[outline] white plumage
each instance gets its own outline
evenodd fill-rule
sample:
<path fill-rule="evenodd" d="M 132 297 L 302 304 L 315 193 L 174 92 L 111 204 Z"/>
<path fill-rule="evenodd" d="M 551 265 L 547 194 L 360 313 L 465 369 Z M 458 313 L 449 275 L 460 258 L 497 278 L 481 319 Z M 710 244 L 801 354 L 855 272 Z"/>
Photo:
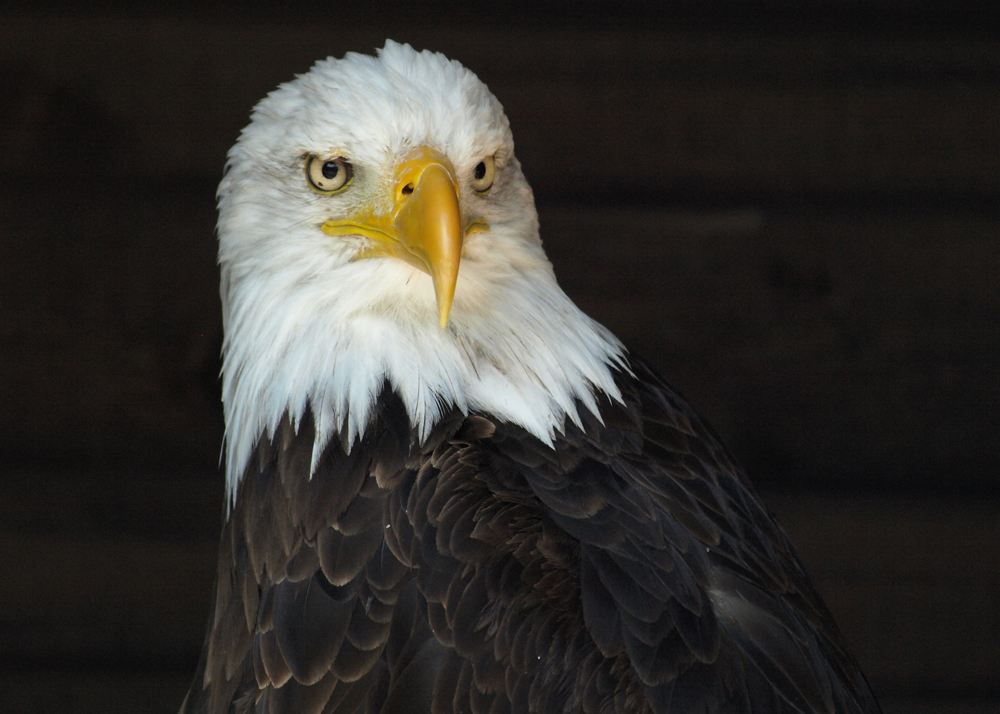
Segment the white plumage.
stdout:
<path fill-rule="evenodd" d="M 609 366 L 621 363 L 622 346 L 609 332 L 582 313 L 561 291 L 542 248 L 532 194 L 515 157 L 511 131 L 500 104 L 472 72 L 440 55 L 389 41 L 376 57 L 354 54 L 319 62 L 308 73 L 278 88 L 255 107 L 251 122 L 229 154 L 227 172 L 219 190 L 219 232 L 225 338 L 223 396 L 225 406 L 227 491 L 232 502 L 249 454 L 264 428 L 271 436 L 286 410 L 297 423 L 310 402 L 317 428 L 313 467 L 332 434 L 346 424 L 349 441 L 361 435 L 385 378 L 398 390 L 418 431 L 425 437 L 445 406 L 496 414 L 548 442 L 567 416 L 578 423 L 576 399 L 595 412 L 594 389 L 617 395 Z M 466 237 L 449 327 L 438 327 L 431 277 L 398 259 L 351 260 L 368 239 L 361 236 L 332 238 L 319 230 L 324 221 L 369 207 L 388 212 L 394 166 L 419 146 L 431 146 L 450 158 L 459 177 L 468 177 L 483 157 L 496 156 L 497 173 L 493 188 L 485 197 L 462 190 L 462 212 L 485 219 L 491 228 Z M 350 190 L 332 197 L 311 192 L 304 179 L 303 162 L 308 154 L 348 157 L 356 172 Z"/>

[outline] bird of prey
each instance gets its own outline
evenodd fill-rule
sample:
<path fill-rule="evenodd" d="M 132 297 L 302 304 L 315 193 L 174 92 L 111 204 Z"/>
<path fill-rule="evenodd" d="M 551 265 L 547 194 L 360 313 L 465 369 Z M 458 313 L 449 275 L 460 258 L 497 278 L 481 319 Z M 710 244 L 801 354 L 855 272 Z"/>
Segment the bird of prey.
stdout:
<path fill-rule="evenodd" d="M 318 714 L 731 713 L 838 714 L 879 712 L 873 695 L 791 543 L 713 432 L 663 378 L 575 306 L 559 287 L 542 247 L 533 196 L 520 167 L 502 105 L 471 71 L 441 55 L 389 42 L 376 55 L 324 60 L 262 99 L 230 153 L 219 191 L 218 239 L 224 324 L 223 387 L 227 499 L 212 617 L 196 676 L 180 711 Z"/>

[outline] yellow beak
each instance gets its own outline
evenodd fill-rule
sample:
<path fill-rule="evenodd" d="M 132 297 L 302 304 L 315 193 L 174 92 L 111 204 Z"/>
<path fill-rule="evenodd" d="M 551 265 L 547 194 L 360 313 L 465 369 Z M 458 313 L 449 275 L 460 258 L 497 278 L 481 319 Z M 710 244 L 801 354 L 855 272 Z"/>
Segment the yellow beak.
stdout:
<path fill-rule="evenodd" d="M 343 220 L 331 220 L 323 224 L 322 230 L 329 235 L 362 235 L 371 239 L 371 243 L 354 258 L 391 257 L 403 260 L 431 275 L 435 292 L 439 323 L 442 329 L 446 327 L 455 293 L 464 237 L 469 232 L 488 229 L 480 220 L 465 227 L 459 200 L 459 190 L 454 170 L 449 160 L 437 151 L 425 147 L 418 150 L 397 167 L 393 183 L 393 199 L 391 213 L 376 214 L 367 210 L 356 216 Z"/>

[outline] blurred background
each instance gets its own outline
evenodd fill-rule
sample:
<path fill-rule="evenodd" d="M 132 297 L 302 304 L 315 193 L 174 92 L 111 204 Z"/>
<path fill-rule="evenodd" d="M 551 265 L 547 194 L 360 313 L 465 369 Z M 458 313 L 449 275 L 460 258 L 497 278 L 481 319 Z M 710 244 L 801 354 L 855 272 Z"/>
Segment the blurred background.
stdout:
<path fill-rule="evenodd" d="M 0 10 L 0 639 L 1 709 L 14 712 L 175 712 L 193 675 L 207 617 L 222 510 L 219 304 L 214 234 L 214 191 L 229 149 L 257 99 L 324 56 L 373 51 L 388 37 L 445 53 L 477 72 L 507 108 L 524 171 L 536 190 L 544 240 L 565 290 L 587 311 L 660 368 L 722 434 L 796 543 L 889 714 L 982 713 L 1000 711 L 1000 171 L 1000 20 L 995 4 L 914 0 L 708 0 L 592 2 L 373 5 L 369 3 L 172 3 L 151 0 L 140 10 L 125 2 L 58 3 Z"/>

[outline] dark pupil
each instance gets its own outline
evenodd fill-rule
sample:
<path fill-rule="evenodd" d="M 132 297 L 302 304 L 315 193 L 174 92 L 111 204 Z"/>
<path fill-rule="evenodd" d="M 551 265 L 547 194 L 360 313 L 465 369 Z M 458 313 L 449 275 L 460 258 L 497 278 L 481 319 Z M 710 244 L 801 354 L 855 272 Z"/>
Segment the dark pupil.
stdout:
<path fill-rule="evenodd" d="M 339 172 L 339 166 L 336 162 L 330 161 L 324 163 L 322 167 L 322 174 L 327 179 L 335 179 Z"/>
<path fill-rule="evenodd" d="M 477 164 L 474 170 L 474 176 L 477 181 L 483 179 L 486 173 L 486 167 L 484 162 L 479 162 L 481 163 Z"/>

